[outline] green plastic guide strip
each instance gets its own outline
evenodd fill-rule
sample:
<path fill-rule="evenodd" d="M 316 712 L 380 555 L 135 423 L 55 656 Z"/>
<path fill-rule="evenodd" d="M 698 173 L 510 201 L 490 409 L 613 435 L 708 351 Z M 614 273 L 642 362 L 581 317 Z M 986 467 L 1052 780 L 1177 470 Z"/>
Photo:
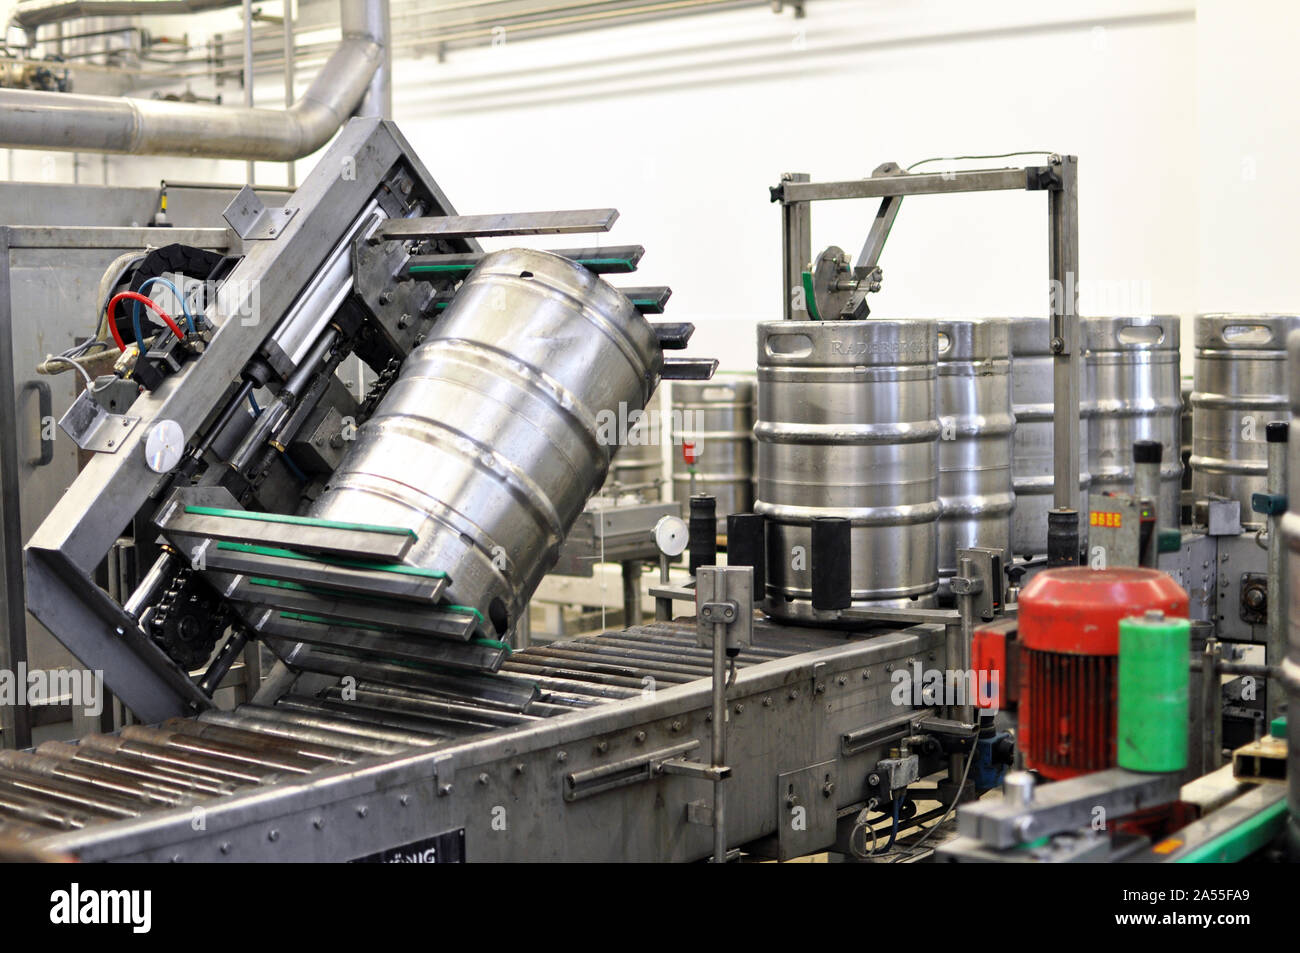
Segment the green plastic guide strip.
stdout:
<path fill-rule="evenodd" d="M 279 616 L 284 619 L 328 626 L 337 626 L 368 631 L 403 634 L 384 626 L 294 612 L 280 612 Z M 503 650 L 508 654 L 512 653 L 510 646 L 505 642 L 480 636 L 469 640 L 470 644 Z M 474 615 L 482 626 L 485 622 L 483 615 L 477 610 L 471 607 L 450 604 L 438 607 L 433 611 L 456 611 Z"/>
<path fill-rule="evenodd" d="M 405 528 L 379 525 L 350 523 L 279 514 L 261 513 L 242 510 L 234 510 L 212 507 L 191 505 L 185 507 L 185 513 L 194 515 L 219 517 L 246 520 L 256 522 L 265 522 L 348 531 L 356 531 L 403 536 L 416 539 L 415 531 Z"/>
<path fill-rule="evenodd" d="M 447 573 L 440 571 L 430 570 L 398 563 L 381 563 L 315 554 L 306 554 L 283 548 L 231 542 L 218 542 L 217 546 L 218 550 L 246 553 L 250 554 L 318 562 L 335 566 L 440 579 L 447 579 Z"/>
<path fill-rule="evenodd" d="M 637 264 L 635 260 L 625 257 L 587 257 L 570 260 L 589 268 L 600 268 L 625 272 L 635 272 Z M 419 264 L 411 265 L 408 270 L 410 274 L 468 274 L 475 266 L 467 263 L 443 263 L 441 264 Z"/>
<path fill-rule="evenodd" d="M 1235 863 L 1246 859 L 1273 840 L 1283 828 L 1287 815 L 1287 805 L 1284 797 L 1242 823 L 1177 859 L 1176 863 Z"/>
<path fill-rule="evenodd" d="M 387 601 L 387 597 L 368 593 L 361 593 L 306 585 L 290 581 L 251 576 L 247 578 L 251 585 L 275 588 L 305 593 L 332 599 L 353 600 L 360 600 L 372 602 Z"/>

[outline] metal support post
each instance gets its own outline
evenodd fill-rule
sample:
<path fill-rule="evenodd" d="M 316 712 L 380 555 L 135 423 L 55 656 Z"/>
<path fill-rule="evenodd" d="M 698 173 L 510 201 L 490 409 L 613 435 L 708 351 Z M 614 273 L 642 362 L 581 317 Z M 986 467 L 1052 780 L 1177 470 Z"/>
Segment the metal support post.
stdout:
<path fill-rule="evenodd" d="M 622 577 L 624 621 L 624 626 L 635 626 L 641 624 L 643 615 L 641 585 L 642 565 L 639 560 L 628 560 L 621 563 Z"/>
<path fill-rule="evenodd" d="M 1267 633 L 1266 665 L 1280 668 L 1288 652 L 1288 625 L 1287 621 L 1288 585 L 1285 542 L 1283 538 L 1282 524 L 1288 503 L 1288 479 L 1289 423 L 1281 421 L 1267 423 L 1267 493 L 1262 503 L 1267 515 L 1268 555 L 1267 590 Z M 1269 678 L 1267 686 L 1267 720 L 1271 722 L 1285 711 L 1286 689 L 1281 678 Z M 1300 717 L 1299 711 L 1292 717 Z"/>
<path fill-rule="evenodd" d="M 805 320 L 809 317 L 806 306 L 798 310 L 794 307 L 796 295 L 802 293 L 802 273 L 811 261 L 811 243 L 810 208 L 807 202 L 782 203 L 783 233 L 783 313 L 786 320 Z M 782 183 L 810 183 L 810 176 L 805 173 L 784 173 L 781 177 Z"/>
<path fill-rule="evenodd" d="M 1050 168 L 1060 177 L 1060 188 L 1048 190 L 1050 242 L 1051 349 L 1054 356 L 1054 506 L 1082 510 L 1079 497 L 1080 447 L 1079 434 L 1081 369 L 1077 305 L 1078 287 L 1078 219 L 1077 158 L 1062 155 Z"/>
<path fill-rule="evenodd" d="M 672 617 L 672 598 L 657 596 L 655 600 L 655 615 L 656 621 L 669 621 Z M 659 581 L 662 586 L 667 586 L 670 581 L 670 558 L 668 554 L 661 553 L 659 559 Z"/>
<path fill-rule="evenodd" d="M 1219 769 L 1222 762 L 1222 690 L 1219 672 L 1220 646 L 1217 639 L 1208 637 L 1203 650 L 1200 675 L 1201 680 L 1202 728 L 1201 740 L 1203 772 L 1207 774 Z"/>
<path fill-rule="evenodd" d="M 251 0 L 243 0 L 243 74 L 244 92 L 243 96 L 244 106 L 251 108 L 254 103 L 254 94 L 253 90 L 254 78 L 253 73 L 254 53 L 253 30 L 253 13 Z M 247 184 L 252 185 L 255 180 L 255 163 L 251 160 L 246 163 L 246 174 Z"/>
<path fill-rule="evenodd" d="M 725 789 L 722 784 L 729 773 L 727 766 L 727 699 L 728 675 L 733 670 L 735 657 L 752 641 L 753 613 L 753 567 L 700 566 L 697 572 L 697 637 L 701 645 L 712 647 L 711 765 L 716 774 L 713 784 L 714 797 L 712 815 L 714 838 L 713 863 L 724 863 L 728 860 L 725 820 Z"/>

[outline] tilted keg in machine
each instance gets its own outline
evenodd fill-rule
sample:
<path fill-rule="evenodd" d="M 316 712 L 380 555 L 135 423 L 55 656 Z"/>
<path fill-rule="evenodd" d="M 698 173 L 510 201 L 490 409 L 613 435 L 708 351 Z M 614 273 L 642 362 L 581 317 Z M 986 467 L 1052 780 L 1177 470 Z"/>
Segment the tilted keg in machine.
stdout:
<path fill-rule="evenodd" d="M 1257 524 L 1261 518 L 1251 512 L 1251 494 L 1266 491 L 1267 471 L 1266 424 L 1287 418 L 1287 388 L 1286 337 L 1300 326 L 1300 315 L 1207 314 L 1196 317 L 1194 328 L 1195 349 L 1193 406 L 1192 488 L 1197 501 L 1213 495 L 1240 500 L 1242 524 Z"/>
<path fill-rule="evenodd" d="M 315 519 L 411 528 L 418 539 L 405 558 L 409 564 L 432 570 L 456 567 L 448 599 L 483 614 L 498 634 L 506 632 L 556 558 L 560 543 L 607 471 L 614 446 L 600 437 L 600 415 L 622 406 L 641 410 L 658 382 L 663 357 L 653 329 L 625 296 L 578 264 L 546 252 L 518 249 L 488 254 L 467 279 L 425 343 L 413 351 L 373 416 L 360 428 L 356 440 L 310 512 Z"/>
<path fill-rule="evenodd" d="M 937 409 L 941 426 L 939 445 L 939 490 L 942 508 L 938 529 L 938 564 L 941 594 L 947 594 L 948 581 L 957 571 L 956 551 L 972 546 L 1002 550 L 1004 564 L 1010 561 L 1011 523 L 1015 499 L 1012 482 L 1012 445 L 1015 420 L 1012 407 L 1010 325 L 1006 319 L 937 321 Z"/>
<path fill-rule="evenodd" d="M 1016 500 L 1012 523 L 1012 548 L 1015 555 L 1027 557 L 1047 554 L 1048 513 L 1053 507 L 1054 466 L 1053 449 L 1054 398 L 1053 393 L 1053 357 L 1050 346 L 1050 320 L 1045 317 L 1011 318 L 1013 406 L 1016 420 L 1013 463 L 1013 477 Z M 1092 480 L 1087 470 L 1086 453 L 1081 452 L 1079 508 L 1081 537 L 1086 537 L 1088 513 L 1087 493 Z M 1086 417 L 1080 417 L 1080 448 L 1088 447 L 1088 426 Z"/>
<path fill-rule="evenodd" d="M 1082 319 L 1082 334 L 1085 357 L 1084 398 L 1089 431 L 1088 462 L 1093 492 L 1134 493 L 1133 442 L 1146 439 L 1161 443 L 1160 488 L 1156 509 L 1160 527 L 1175 528 L 1179 525 L 1182 466 L 1180 456 L 1181 398 L 1179 368 L 1180 323 L 1178 316 L 1091 317 Z"/>
<path fill-rule="evenodd" d="M 754 496 L 754 446 L 755 382 L 752 376 L 719 376 L 707 382 L 676 381 L 671 391 L 672 408 L 669 418 L 673 427 L 672 466 L 674 500 L 686 500 L 694 493 L 715 496 L 719 532 L 725 532 L 728 514 L 751 512 Z M 682 448 L 690 445 L 695 473 L 691 473 Z"/>
<path fill-rule="evenodd" d="M 931 321 L 847 320 L 820 322 L 777 321 L 758 325 L 757 489 L 754 510 L 767 520 L 767 595 L 769 612 L 778 618 L 833 622 L 836 613 L 812 608 L 812 521 L 820 516 L 849 519 L 850 590 L 852 605 L 932 606 L 937 592 L 938 460 L 939 425 L 935 404 L 937 331 Z"/>

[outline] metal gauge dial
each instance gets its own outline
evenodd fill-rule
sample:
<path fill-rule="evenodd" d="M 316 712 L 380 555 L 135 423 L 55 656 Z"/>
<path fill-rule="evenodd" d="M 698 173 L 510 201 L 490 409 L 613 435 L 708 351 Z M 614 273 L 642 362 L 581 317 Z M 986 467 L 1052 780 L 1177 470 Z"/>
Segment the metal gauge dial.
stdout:
<path fill-rule="evenodd" d="M 656 543 L 661 552 L 668 556 L 673 557 L 680 555 L 686 548 L 689 536 L 688 529 L 686 522 L 677 516 L 665 515 L 657 523 L 654 530 L 654 535 Z"/>

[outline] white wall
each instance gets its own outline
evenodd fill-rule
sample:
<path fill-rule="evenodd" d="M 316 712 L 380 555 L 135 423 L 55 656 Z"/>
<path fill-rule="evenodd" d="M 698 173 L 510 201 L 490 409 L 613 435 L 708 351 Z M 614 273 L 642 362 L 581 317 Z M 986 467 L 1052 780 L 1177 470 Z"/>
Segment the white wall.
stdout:
<path fill-rule="evenodd" d="M 810 0 L 804 20 L 763 7 L 528 41 L 506 36 L 502 46 L 451 53 L 445 62 L 404 51 L 396 63 L 395 118 L 461 212 L 615 205 L 623 216 L 606 241 L 648 247 L 638 283 L 665 283 L 675 290 L 670 316 L 699 324 L 694 351 L 719 356 L 727 368 L 753 366 L 753 322 L 780 316 L 780 214 L 766 193 L 782 171 L 805 171 L 822 180 L 863 176 L 882 161 L 912 162 L 930 156 L 1046 148 L 1080 156 L 1081 308 L 1086 313 L 1297 307 L 1288 267 L 1300 251 L 1300 193 L 1287 178 L 1300 138 L 1293 110 L 1298 66 L 1289 45 L 1300 32 L 1300 6 L 1283 0 L 1077 0 L 1049 5 L 1021 0 L 976 5 L 961 0 Z M 1044 313 L 1047 306 L 1045 197 L 1034 193 L 909 198 L 882 259 L 886 281 L 873 306 L 878 316 Z M 137 184 L 177 178 L 239 179 L 243 163 L 116 157 L 109 161 L 109 181 Z M 874 208 L 867 202 L 817 204 L 813 248 L 835 243 L 855 253 Z M 281 83 L 270 76 L 258 88 L 258 104 L 278 105 Z M 259 163 L 259 180 L 280 183 L 283 167 Z M 1190 334 L 1185 334 L 1184 365 L 1190 367 Z"/>
<path fill-rule="evenodd" d="M 1300 125 L 1296 104 L 1300 99 L 1300 64 L 1297 59 L 1296 40 L 1300 35 L 1300 4 L 1289 2 L 1234 2 L 1230 0 L 1199 0 L 1197 37 L 1199 138 L 1197 154 L 1201 188 L 1199 242 L 1199 304 L 1205 311 L 1295 311 L 1300 305 L 1295 266 L 1300 257 L 1300 182 L 1293 178 L 1300 152 Z"/>
<path fill-rule="evenodd" d="M 987 6 L 950 2 L 901 4 L 867 0 L 813 0 L 803 21 L 760 9 L 609 31 L 459 54 L 448 64 L 402 63 L 395 110 L 403 128 L 462 211 L 614 204 L 623 217 L 608 241 L 636 241 L 648 247 L 641 280 L 673 286 L 672 316 L 697 322 L 696 350 L 718 356 L 726 367 L 753 366 L 753 322 L 780 317 L 780 211 L 766 196 L 782 171 L 807 171 L 817 179 L 857 178 L 887 159 L 905 164 L 930 156 L 1043 148 L 1081 155 L 1081 269 L 1087 310 L 1089 279 L 1132 294 L 1136 309 L 1195 309 L 1197 164 L 1190 160 L 1143 172 L 1162 157 L 1195 153 L 1195 23 L 1183 5 L 1148 4 L 1144 15 L 1132 16 L 1133 4 L 1075 3 L 1095 13 L 1131 12 L 1043 25 L 1041 4 L 1002 4 L 992 20 Z M 913 198 L 904 205 L 883 259 L 885 283 L 873 306 L 876 315 L 1043 313 L 1047 307 L 1046 197 L 1035 193 Z M 814 249 L 837 243 L 856 253 L 875 208 L 869 202 L 815 205 Z"/>

